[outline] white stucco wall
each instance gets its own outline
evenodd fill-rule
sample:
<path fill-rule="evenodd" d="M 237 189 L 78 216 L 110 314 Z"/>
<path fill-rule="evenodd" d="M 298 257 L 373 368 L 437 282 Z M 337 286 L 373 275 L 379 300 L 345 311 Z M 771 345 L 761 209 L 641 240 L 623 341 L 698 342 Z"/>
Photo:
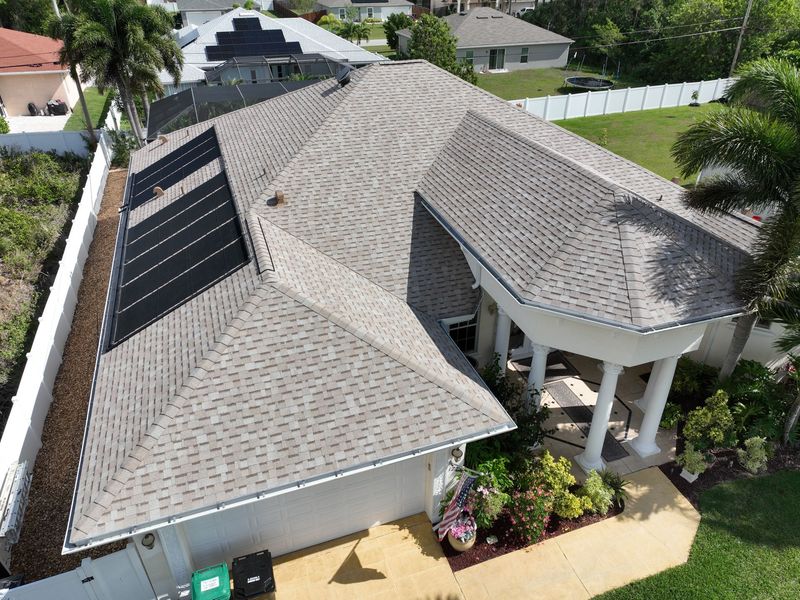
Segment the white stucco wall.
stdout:
<path fill-rule="evenodd" d="M 369 10 L 370 6 L 360 6 L 358 20 L 362 21 L 370 18 L 383 21 L 387 19 L 391 14 L 402 13 L 411 16 L 412 10 L 412 6 L 386 6 L 378 4 L 373 6 L 373 16 L 369 17 Z M 338 18 L 343 19 L 342 14 L 346 15 L 347 9 L 331 8 L 325 6 L 321 4 L 317 4 L 314 10 L 326 10 Z"/>
<path fill-rule="evenodd" d="M 522 49 L 527 46 L 514 46 L 505 47 L 505 59 L 504 68 L 510 71 L 526 69 L 556 67 L 564 67 L 567 63 L 569 52 L 569 44 L 542 44 L 528 46 L 528 59 L 527 63 L 521 63 Z M 490 48 L 473 48 L 473 65 L 477 72 L 489 69 Z M 462 60 L 466 58 L 468 49 L 460 48 L 456 52 L 457 59 Z"/>
<path fill-rule="evenodd" d="M 783 334 L 783 326 L 773 322 L 768 329 L 756 326 L 753 330 L 743 353 L 743 358 L 760 362 L 772 368 L 778 367 L 785 359 L 787 354 L 776 349 L 773 344 Z M 698 349 L 689 356 L 693 359 L 710 365 L 719 367 L 723 362 L 732 338 L 735 324 L 732 320 L 717 322 L 709 326 Z"/>
<path fill-rule="evenodd" d="M 9 116 L 29 115 L 27 107 L 28 102 L 33 102 L 40 108 L 44 108 L 47 102 L 54 99 L 61 99 L 72 109 L 78 101 L 78 91 L 76 85 L 67 72 L 47 72 L 43 73 L 34 73 L 6 74 L 0 75 L 0 95 Z"/>

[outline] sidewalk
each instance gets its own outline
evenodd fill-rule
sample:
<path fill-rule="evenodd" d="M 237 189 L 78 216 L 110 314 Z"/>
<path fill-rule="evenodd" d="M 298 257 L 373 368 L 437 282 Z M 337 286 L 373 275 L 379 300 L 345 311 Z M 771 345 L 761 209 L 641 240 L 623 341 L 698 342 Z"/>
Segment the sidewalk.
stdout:
<path fill-rule="evenodd" d="M 530 598 L 555 599 L 579 599 L 588 598 L 686 562 L 701 517 L 656 466 L 630 475 L 629 498 L 624 511 L 621 515 L 554 538 L 541 543 L 488 561 L 454 573 L 466 600 Z"/>

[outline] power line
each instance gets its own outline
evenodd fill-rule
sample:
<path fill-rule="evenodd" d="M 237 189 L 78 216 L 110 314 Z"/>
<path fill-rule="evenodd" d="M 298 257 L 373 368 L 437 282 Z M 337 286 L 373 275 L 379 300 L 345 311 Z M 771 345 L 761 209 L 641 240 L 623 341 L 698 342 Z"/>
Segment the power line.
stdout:
<path fill-rule="evenodd" d="M 587 50 L 620 46 L 640 44 L 675 39 L 694 37 L 716 33 L 731 31 L 737 31 L 741 29 L 741 27 L 730 27 L 726 28 L 678 35 L 658 38 L 652 38 L 644 40 L 639 40 L 613 43 L 611 44 L 595 45 L 576 48 L 572 48 L 571 51 L 583 50 Z"/>
<path fill-rule="evenodd" d="M 720 23 L 730 21 L 742 21 L 743 17 L 733 17 L 735 18 L 717 19 L 711 21 L 691 23 L 682 25 L 667 26 L 621 32 L 621 35 L 628 35 L 636 33 L 651 32 L 664 31 L 662 30 L 681 28 Z M 588 39 L 602 36 L 598 34 L 592 35 L 574 37 L 573 40 Z"/>

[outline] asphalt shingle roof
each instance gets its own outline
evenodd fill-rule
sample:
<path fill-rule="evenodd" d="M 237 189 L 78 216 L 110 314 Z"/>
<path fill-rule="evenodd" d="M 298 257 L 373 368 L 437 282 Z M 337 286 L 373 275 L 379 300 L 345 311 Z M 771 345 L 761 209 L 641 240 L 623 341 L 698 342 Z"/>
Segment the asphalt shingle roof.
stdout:
<path fill-rule="evenodd" d="M 657 323 L 683 313 L 701 316 L 732 305 L 726 278 L 755 237 L 756 227 L 733 216 L 713 217 L 694 214 L 681 204 L 681 188 L 422 61 L 382 63 L 356 70 L 345 88 L 329 80 L 176 132 L 132 155 L 131 172 L 136 173 L 213 126 L 223 155 L 128 215 L 132 225 L 225 169 L 240 216 L 245 220 L 254 261 L 100 356 L 68 540 L 70 544 L 96 543 L 130 529 L 374 461 L 510 426 L 510 421 L 436 320 L 474 313 L 479 297 L 459 244 L 434 218 L 424 203 L 452 212 L 450 224 L 522 293 L 558 308 L 568 307 L 624 324 Z M 682 270 L 686 279 L 674 276 L 669 290 L 662 283 L 665 268 Z M 265 201 L 281 190 L 286 203 L 272 208 Z M 548 218 L 533 218 L 525 208 L 535 208 Z M 474 221 L 482 214 L 483 229 L 478 232 Z"/>
<path fill-rule="evenodd" d="M 457 39 L 457 48 L 471 48 L 493 46 L 504 46 L 550 44 L 570 44 L 573 40 L 527 22 L 523 20 L 488 7 L 476 7 L 466 13 L 447 15 L 444 19 Z"/>
<path fill-rule="evenodd" d="M 47 37 L 0 27 L 0 73 L 40 71 L 62 71 L 66 68 L 61 66 L 59 56 L 63 43 L 59 40 L 55 40 Z"/>

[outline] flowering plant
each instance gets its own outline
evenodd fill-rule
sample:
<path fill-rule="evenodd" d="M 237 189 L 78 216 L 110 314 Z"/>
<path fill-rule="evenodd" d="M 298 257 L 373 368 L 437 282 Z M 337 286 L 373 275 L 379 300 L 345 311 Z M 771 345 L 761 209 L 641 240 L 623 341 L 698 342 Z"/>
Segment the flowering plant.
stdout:
<path fill-rule="evenodd" d="M 457 519 L 450 528 L 449 533 L 455 538 L 464 543 L 465 543 L 472 539 L 476 534 L 477 526 L 474 519 L 468 511 L 464 511 Z"/>
<path fill-rule="evenodd" d="M 550 507 L 552 506 L 552 495 L 541 486 L 522 492 L 514 492 L 511 496 L 507 507 L 513 531 L 519 538 L 528 543 L 536 542 L 544 532 L 549 520 Z"/>
<path fill-rule="evenodd" d="M 478 527 L 485 528 L 490 528 L 500 514 L 508 499 L 508 495 L 491 486 L 485 486 L 481 485 L 471 490 L 468 499 L 467 508 L 474 517 Z"/>

